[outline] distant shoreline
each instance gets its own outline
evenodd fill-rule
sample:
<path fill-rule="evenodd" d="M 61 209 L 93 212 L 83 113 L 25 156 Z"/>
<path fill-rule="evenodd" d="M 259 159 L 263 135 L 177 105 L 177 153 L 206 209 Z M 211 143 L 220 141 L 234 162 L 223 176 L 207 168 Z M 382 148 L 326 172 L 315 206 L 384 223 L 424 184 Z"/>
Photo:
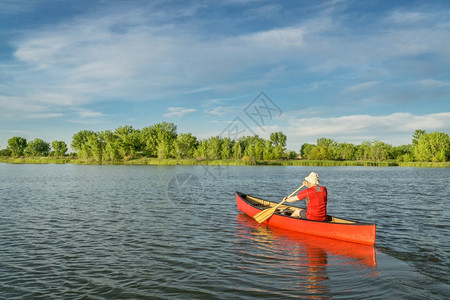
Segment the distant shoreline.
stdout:
<path fill-rule="evenodd" d="M 0 157 L 0 163 L 19 164 L 68 164 L 91 165 L 217 165 L 240 166 L 328 166 L 366 166 L 375 167 L 421 167 L 450 168 L 450 162 L 407 162 L 385 161 L 342 161 L 320 160 L 282 160 L 258 161 L 248 162 L 236 159 L 224 160 L 207 160 L 185 159 L 169 159 L 147 158 L 131 159 L 126 161 L 122 160 L 113 162 L 109 161 L 104 161 L 100 164 L 98 161 L 66 157 L 65 158 L 45 157 L 32 157 L 6 158 Z"/>

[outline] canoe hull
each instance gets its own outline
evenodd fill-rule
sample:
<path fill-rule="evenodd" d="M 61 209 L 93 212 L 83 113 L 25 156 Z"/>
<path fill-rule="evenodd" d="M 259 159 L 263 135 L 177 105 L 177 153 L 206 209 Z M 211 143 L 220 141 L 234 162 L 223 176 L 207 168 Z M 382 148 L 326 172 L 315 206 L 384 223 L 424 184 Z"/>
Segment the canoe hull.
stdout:
<path fill-rule="evenodd" d="M 335 239 L 368 245 L 374 245 L 376 236 L 376 224 L 371 224 L 361 223 L 353 221 L 349 221 L 349 223 L 323 222 L 307 220 L 292 217 L 278 214 L 275 214 L 262 223 L 265 224 L 303 233 Z M 253 218 L 257 213 L 270 206 L 262 207 L 262 208 L 252 204 L 250 201 L 247 201 L 247 195 L 237 192 L 236 193 L 236 201 L 238 210 Z M 270 203 L 274 204 L 273 202 L 262 200 L 266 203 Z"/>
<path fill-rule="evenodd" d="M 286 243 L 295 243 L 291 248 L 298 249 L 305 248 L 305 254 L 324 251 L 328 257 L 333 256 L 339 256 L 347 259 L 342 263 L 351 264 L 353 261 L 359 265 L 372 267 L 377 265 L 375 247 L 373 246 L 333 239 L 297 232 L 273 226 L 268 226 L 267 230 L 253 230 L 261 226 L 254 219 L 243 213 L 239 213 L 236 217 L 236 221 L 240 226 L 241 230 L 247 229 L 249 232 L 240 232 L 239 237 L 248 239 L 253 242 L 260 242 L 263 235 L 263 241 L 278 241 L 270 245 L 274 247 L 281 247 L 276 249 L 282 252 L 285 248 Z M 317 259 L 317 256 L 314 256 L 313 261 Z"/>

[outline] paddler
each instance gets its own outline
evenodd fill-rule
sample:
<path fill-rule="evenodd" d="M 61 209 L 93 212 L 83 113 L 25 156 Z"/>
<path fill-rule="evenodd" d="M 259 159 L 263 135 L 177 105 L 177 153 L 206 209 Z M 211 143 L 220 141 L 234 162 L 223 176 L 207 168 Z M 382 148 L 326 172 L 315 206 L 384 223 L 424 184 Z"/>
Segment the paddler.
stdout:
<path fill-rule="evenodd" d="M 290 215 L 293 217 L 298 217 L 304 219 L 318 221 L 325 221 L 327 217 L 327 189 L 323 186 L 319 186 L 319 176 L 316 172 L 311 172 L 305 179 L 304 183 L 302 184 L 308 188 L 301 191 L 296 195 L 292 196 L 288 198 L 286 197 L 282 199 L 288 202 L 292 202 L 304 200 L 306 201 L 307 209 L 297 209 Z"/>

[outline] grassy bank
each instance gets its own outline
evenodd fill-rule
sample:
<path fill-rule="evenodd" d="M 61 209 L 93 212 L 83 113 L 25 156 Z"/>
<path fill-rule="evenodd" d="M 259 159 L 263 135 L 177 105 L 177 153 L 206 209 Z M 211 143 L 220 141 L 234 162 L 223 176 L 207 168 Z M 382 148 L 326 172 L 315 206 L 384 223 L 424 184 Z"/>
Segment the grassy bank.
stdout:
<path fill-rule="evenodd" d="M 266 162 L 261 162 L 261 164 L 269 165 L 274 164 L 272 165 L 295 166 L 384 166 L 382 167 L 391 166 L 398 166 L 397 162 L 386 162 L 364 161 L 340 161 L 318 160 L 285 160 L 287 161 L 270 162 L 272 161 Z"/>
<path fill-rule="evenodd" d="M 169 159 L 147 158 L 143 158 L 115 161 L 104 161 L 100 163 L 94 159 L 82 159 L 70 157 L 63 158 L 47 157 L 19 157 L 15 158 L 7 157 L 0 157 L 0 163 L 23 164 L 71 164 L 94 165 L 102 164 L 103 165 L 202 165 L 247 165 L 243 160 L 207 160 L 185 159 Z"/>
<path fill-rule="evenodd" d="M 246 162 L 238 159 L 222 160 L 207 160 L 185 159 L 169 159 L 147 158 L 139 158 L 125 161 L 125 160 L 113 162 L 107 161 L 102 162 L 103 165 L 256 165 L 279 166 L 373 166 L 385 167 L 389 166 L 412 167 L 431 167 L 446 168 L 450 167 L 450 162 L 407 162 L 385 161 L 381 162 L 369 161 L 339 161 L 305 160 L 279 160 Z M 16 158 L 4 157 L 0 157 L 0 163 L 25 164 L 87 164 L 92 165 L 99 164 L 95 159 L 82 159 L 70 157 L 59 158 L 51 157 L 22 157 Z"/>

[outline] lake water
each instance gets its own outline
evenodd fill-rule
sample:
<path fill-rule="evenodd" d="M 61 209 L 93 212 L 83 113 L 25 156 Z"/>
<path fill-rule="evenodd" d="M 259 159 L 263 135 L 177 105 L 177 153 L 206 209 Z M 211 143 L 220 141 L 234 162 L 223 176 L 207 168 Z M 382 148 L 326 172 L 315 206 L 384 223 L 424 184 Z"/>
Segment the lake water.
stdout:
<path fill-rule="evenodd" d="M 333 299 L 444 299 L 450 294 L 448 273 L 450 261 L 449 169 L 410 168 L 326 167 L 124 166 L 62 165 L 22 165 L 0 164 L 0 299 L 268 299 L 291 298 Z M 329 214 L 345 218 L 377 223 L 377 239 L 375 248 L 294 233 L 258 224 L 238 211 L 235 202 L 235 190 L 278 202 L 297 188 L 310 171 L 316 171 L 329 192 Z"/>

